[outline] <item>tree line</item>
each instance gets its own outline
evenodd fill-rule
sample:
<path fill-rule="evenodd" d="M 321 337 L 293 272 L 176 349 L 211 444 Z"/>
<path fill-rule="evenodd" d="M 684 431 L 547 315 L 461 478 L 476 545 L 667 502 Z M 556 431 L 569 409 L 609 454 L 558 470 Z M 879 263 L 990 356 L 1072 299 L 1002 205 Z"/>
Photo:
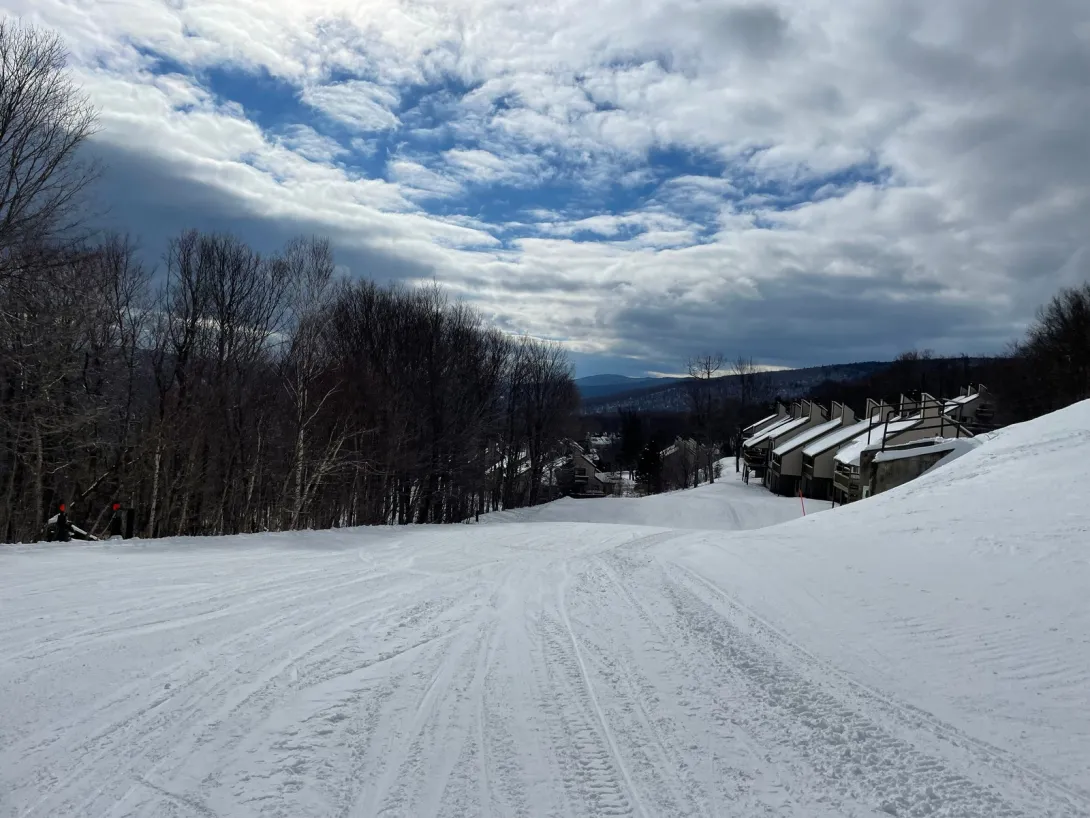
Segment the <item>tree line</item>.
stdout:
<path fill-rule="evenodd" d="M 61 502 L 89 531 L 102 532 L 115 501 L 137 511 L 137 532 L 144 536 L 219 534 L 380 523 L 450 523 L 488 510 L 538 503 L 579 404 L 570 362 L 559 345 L 492 330 L 475 309 L 447 299 L 439 287 L 386 286 L 341 275 L 327 239 L 296 236 L 273 254 L 262 254 L 233 235 L 184 231 L 170 241 L 158 270 L 145 266 L 128 237 L 93 235 L 83 224 L 96 169 L 84 161 L 81 147 L 95 129 L 94 111 L 67 75 L 61 41 L 47 31 L 0 21 L 0 539 L 33 542 Z"/>
<path fill-rule="evenodd" d="M 999 355 L 972 357 L 965 355 L 945 357 L 934 354 L 931 350 L 909 350 L 900 355 L 886 368 L 866 378 L 848 383 L 827 381 L 811 391 L 809 397 L 822 403 L 838 399 L 860 412 L 867 398 L 881 399 L 894 406 L 900 394 L 918 390 L 942 397 L 955 396 L 961 386 L 984 384 L 994 398 L 995 426 L 1027 421 L 1090 398 L 1090 287 L 1089 283 L 1061 289 L 1038 309 L 1023 338 L 1013 342 Z"/>
<path fill-rule="evenodd" d="M 595 427 L 598 433 L 612 436 L 614 443 L 600 451 L 607 471 L 627 472 L 642 494 L 651 494 L 698 486 L 703 482 L 713 482 L 722 474 L 717 461 L 736 450 L 740 428 L 766 414 L 772 391 L 767 375 L 751 358 L 741 355 L 729 361 L 722 353 L 704 353 L 687 361 L 688 376 L 682 384 L 687 410 L 680 412 L 651 412 L 622 409 L 614 415 L 598 415 L 582 418 L 583 425 Z"/>

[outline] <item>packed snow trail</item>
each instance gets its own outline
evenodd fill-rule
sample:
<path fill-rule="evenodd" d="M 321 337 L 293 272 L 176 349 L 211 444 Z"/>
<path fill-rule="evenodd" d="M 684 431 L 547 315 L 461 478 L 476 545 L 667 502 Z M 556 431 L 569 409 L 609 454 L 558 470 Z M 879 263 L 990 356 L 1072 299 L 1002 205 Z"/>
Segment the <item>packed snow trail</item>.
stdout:
<path fill-rule="evenodd" d="M 4 549 L 0 558 L 0 816 L 858 816 L 1088 816 L 1090 751 L 1086 734 L 1087 614 L 1070 603 L 1088 584 L 1085 541 L 1070 543 L 1090 514 L 1070 503 L 1065 518 L 1036 526 L 1043 549 L 1000 512 L 1009 503 L 1004 474 L 1018 474 L 1017 492 L 1070 459 L 1059 439 L 1090 445 L 1085 416 L 1069 417 L 1033 440 L 1040 462 L 1012 466 L 997 453 L 1026 446 L 1017 429 L 903 492 L 761 531 L 712 533 L 622 525 L 543 522 Z M 972 603 L 969 610 L 946 598 L 956 592 Z M 1003 543 L 1007 528 L 1023 550 Z M 736 484 L 723 493 L 761 491 Z M 927 576 L 932 595 L 913 586 Z"/>
<path fill-rule="evenodd" d="M 780 497 L 763 489 L 757 480 L 750 485 L 742 485 L 740 476 L 735 472 L 733 458 L 722 461 L 724 475 L 714 483 L 695 488 L 639 498 L 627 497 L 609 497 L 591 501 L 567 498 L 535 507 L 488 514 L 480 518 L 483 523 L 533 522 L 537 523 L 576 522 L 639 525 L 676 529 L 719 531 L 732 531 L 757 529 L 796 519 L 802 513 L 799 500 Z M 807 512 L 829 509 L 829 503 L 808 501 Z"/>

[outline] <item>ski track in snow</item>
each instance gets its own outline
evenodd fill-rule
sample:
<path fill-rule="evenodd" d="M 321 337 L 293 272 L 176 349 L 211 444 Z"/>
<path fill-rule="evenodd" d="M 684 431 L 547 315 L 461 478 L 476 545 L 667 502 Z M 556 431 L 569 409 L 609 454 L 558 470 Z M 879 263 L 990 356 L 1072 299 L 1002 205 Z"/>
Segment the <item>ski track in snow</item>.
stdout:
<path fill-rule="evenodd" d="M 226 816 L 634 816 L 876 816 L 1026 818 L 1090 816 L 1090 796 L 1076 785 L 853 676 L 818 657 L 677 554 L 686 532 L 676 529 L 538 521 L 510 524 L 389 532 L 354 531 L 235 540 L 16 549 L 1 555 L 0 712 L 0 817 L 131 816 L 222 818 Z M 744 514 L 717 512 L 719 521 L 759 520 L 752 504 Z M 794 500 L 778 501 L 767 521 L 783 520 Z"/>

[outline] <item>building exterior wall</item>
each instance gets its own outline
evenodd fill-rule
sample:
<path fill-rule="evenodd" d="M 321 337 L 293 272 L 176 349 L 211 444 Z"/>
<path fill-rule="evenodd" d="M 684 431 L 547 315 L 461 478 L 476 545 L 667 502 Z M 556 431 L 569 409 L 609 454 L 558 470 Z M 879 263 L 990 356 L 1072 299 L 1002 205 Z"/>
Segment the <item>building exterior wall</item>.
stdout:
<path fill-rule="evenodd" d="M 612 494 L 614 487 L 612 482 L 607 479 L 597 469 L 594 463 L 582 453 L 573 452 L 571 458 L 571 465 L 562 467 L 556 470 L 554 482 L 558 484 L 559 491 L 577 496 L 599 496 Z"/>
<path fill-rule="evenodd" d="M 771 491 L 785 495 L 797 494 L 801 485 L 803 453 L 801 447 L 778 457 L 774 456 L 773 464 L 769 474 L 769 487 Z"/>
<path fill-rule="evenodd" d="M 768 487 L 772 492 L 786 496 L 791 496 L 797 494 L 800 489 L 802 480 L 801 476 L 780 473 L 770 470 L 768 476 Z"/>
<path fill-rule="evenodd" d="M 833 476 L 835 465 L 835 457 L 836 451 L 841 447 L 834 447 L 810 459 L 812 463 L 813 479 L 818 480 L 823 479 L 831 481 Z"/>
<path fill-rule="evenodd" d="M 867 483 L 870 488 L 870 494 L 877 494 L 908 482 L 920 476 L 950 453 L 948 449 L 941 449 L 937 451 L 924 451 L 917 456 L 877 462 L 872 462 L 867 473 Z"/>
<path fill-rule="evenodd" d="M 806 422 L 797 427 L 778 435 L 774 435 L 762 441 L 758 446 L 749 448 L 744 450 L 744 456 L 748 467 L 753 476 L 761 479 L 767 486 L 769 479 L 769 462 L 772 450 L 794 437 L 827 420 L 820 408 L 805 400 L 799 410 L 798 418 L 806 417 Z"/>
<path fill-rule="evenodd" d="M 783 455 L 779 458 L 780 468 L 780 473 L 785 476 L 801 477 L 802 471 L 802 464 L 803 454 L 802 447 L 798 448 Z"/>
<path fill-rule="evenodd" d="M 812 477 L 804 476 L 802 486 L 803 493 L 806 497 L 817 500 L 829 501 L 833 499 L 833 482 L 832 478 Z"/>

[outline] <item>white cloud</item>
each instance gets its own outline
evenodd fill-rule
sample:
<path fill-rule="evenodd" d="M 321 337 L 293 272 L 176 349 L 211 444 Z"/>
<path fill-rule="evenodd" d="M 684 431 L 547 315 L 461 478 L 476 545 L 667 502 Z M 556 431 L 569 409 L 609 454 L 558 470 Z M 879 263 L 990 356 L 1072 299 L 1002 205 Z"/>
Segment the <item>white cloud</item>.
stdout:
<path fill-rule="evenodd" d="M 391 109 L 398 104 L 398 96 L 389 89 L 370 82 L 353 80 L 339 83 L 307 87 L 300 96 L 303 102 L 335 120 L 359 132 L 371 132 L 387 130 L 396 127 L 399 121 Z"/>
<path fill-rule="evenodd" d="M 462 187 L 458 180 L 434 171 L 422 164 L 406 159 L 395 159 L 387 164 L 389 176 L 392 180 L 412 190 L 414 195 L 426 198 L 455 196 L 462 192 Z"/>
<path fill-rule="evenodd" d="M 549 173 L 546 163 L 538 156 L 531 154 L 525 154 L 501 157 L 489 151 L 480 149 L 452 149 L 444 152 L 443 157 L 451 170 L 466 181 L 481 184 L 497 183 L 518 186 L 528 186 L 542 181 Z"/>
<path fill-rule="evenodd" d="M 941 338 L 986 352 L 1017 327 L 1056 286 L 1090 276 L 1085 225 L 1090 197 L 1090 9 L 1080 0 L 925 2 L 803 1 L 602 0 L 598 3 L 514 4 L 499 0 L 315 0 L 232 0 L 225 4 L 116 0 L 110 5 L 61 0 L 8 0 L 7 9 L 58 28 L 70 43 L 81 77 L 103 110 L 103 137 L 239 200 L 249 215 L 318 218 L 331 232 L 417 258 L 504 325 L 551 337 L 568 335 L 583 350 L 679 349 L 693 333 L 719 333 L 724 345 L 762 336 L 763 321 L 817 330 L 816 309 L 835 316 L 821 332 L 842 337 L 840 354 L 881 355 L 863 342 L 869 330 L 895 344 Z M 317 120 L 272 139 L 234 107 L 215 103 L 198 79 L 149 71 L 148 48 L 197 76 L 208 67 L 230 65 L 280 78 L 298 90 L 299 98 L 359 137 L 349 143 L 360 156 L 378 157 L 375 135 L 396 133 L 411 99 L 406 85 L 449 79 L 473 89 L 452 101 L 434 156 L 392 152 L 384 181 L 328 165 L 345 157 Z M 431 199 L 451 200 L 488 184 L 532 189 L 559 180 L 572 183 L 573 201 L 530 203 L 492 226 L 473 216 L 436 218 L 421 209 Z M 722 160 L 722 169 L 672 171 L 648 163 L 654 152 Z M 637 190 L 662 182 L 645 200 L 607 199 L 609 190 Z M 888 175 L 879 185 L 844 174 L 864 166 Z M 521 231 L 523 238 L 498 247 L 491 228 Z M 569 241 L 579 231 L 596 232 L 601 243 Z M 785 337 L 781 357 L 799 342 Z"/>
<path fill-rule="evenodd" d="M 538 230 L 541 234 L 559 237 L 569 237 L 584 233 L 596 235 L 603 239 L 625 239 L 633 247 L 645 244 L 649 247 L 687 245 L 693 243 L 693 225 L 673 214 L 659 211 L 644 210 L 622 214 L 603 214 L 576 220 L 543 220 L 538 223 Z"/>
<path fill-rule="evenodd" d="M 356 178 L 343 169 L 309 159 L 281 138 L 269 138 L 236 110 L 205 101 L 200 107 L 177 108 L 178 91 L 168 94 L 154 83 L 124 79 L 99 72 L 76 72 L 102 110 L 100 139 L 122 148 L 150 156 L 168 172 L 218 189 L 235 201 L 245 215 L 319 223 L 330 233 L 345 236 L 352 242 L 399 243 L 423 266 L 449 266 L 448 247 L 492 245 L 492 235 L 428 216 L 419 210 L 399 185 L 379 179 Z"/>
<path fill-rule="evenodd" d="M 332 138 L 319 133 L 311 127 L 303 124 L 297 124 L 287 127 L 276 141 L 309 160 L 328 163 L 348 153 L 342 145 Z"/>

